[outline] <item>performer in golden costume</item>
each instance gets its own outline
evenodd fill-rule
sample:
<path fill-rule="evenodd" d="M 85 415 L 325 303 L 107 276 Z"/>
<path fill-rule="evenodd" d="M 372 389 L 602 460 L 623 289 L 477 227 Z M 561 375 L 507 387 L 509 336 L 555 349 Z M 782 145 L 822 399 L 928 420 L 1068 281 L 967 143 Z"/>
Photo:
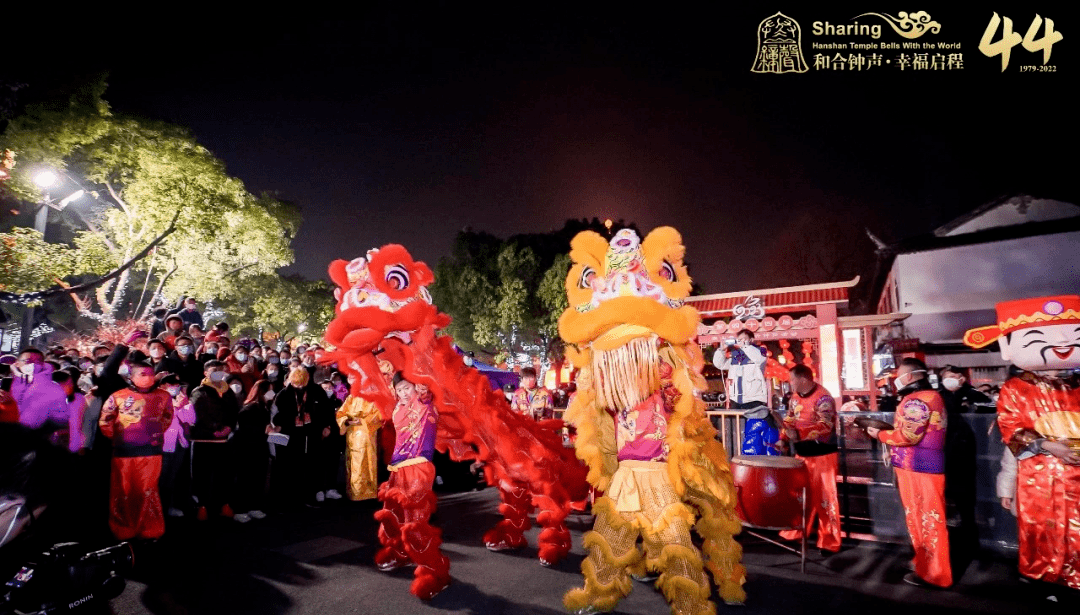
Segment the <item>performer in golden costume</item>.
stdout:
<path fill-rule="evenodd" d="M 585 586 L 568 592 L 563 602 L 575 614 L 609 611 L 632 590 L 632 578 L 643 580 L 658 575 L 657 585 L 678 615 L 698 615 L 715 612 L 706 568 L 712 575 L 726 604 L 741 604 L 745 599 L 741 546 L 732 538 L 742 527 L 734 511 L 736 494 L 726 454 L 707 415 L 699 393 L 707 388 L 701 373 L 704 362 L 694 338 L 701 315 L 683 302 L 692 286 L 682 259 L 685 250 L 678 232 L 666 226 L 653 230 L 642 242 L 633 230 L 621 229 L 609 242 L 593 231 L 582 232 L 572 241 L 572 266 L 567 279 L 569 307 L 558 321 L 572 363 L 581 369 L 577 391 L 564 417 L 577 428 L 576 455 L 589 465 L 589 482 L 604 494 L 593 507 L 597 520 L 583 540 L 589 554 L 582 565 Z M 703 537 L 704 558 L 691 540 L 691 527 Z M 644 554 L 636 544 L 642 539 Z"/>
<path fill-rule="evenodd" d="M 346 438 L 346 469 L 347 495 L 350 500 L 357 501 L 376 498 L 378 486 L 377 470 L 378 462 L 378 431 L 383 422 L 382 415 L 374 402 L 350 395 L 336 413 L 336 420 L 341 431 Z M 379 368 L 388 384 L 393 372 L 393 365 L 387 361 L 379 361 Z"/>

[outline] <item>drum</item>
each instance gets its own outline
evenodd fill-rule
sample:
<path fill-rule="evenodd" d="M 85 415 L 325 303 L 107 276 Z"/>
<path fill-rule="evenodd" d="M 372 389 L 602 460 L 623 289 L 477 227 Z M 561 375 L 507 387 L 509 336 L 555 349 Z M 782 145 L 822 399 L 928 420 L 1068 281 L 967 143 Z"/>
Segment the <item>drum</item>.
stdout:
<path fill-rule="evenodd" d="M 743 521 L 752 526 L 765 529 L 785 529 L 800 528 L 802 523 L 803 507 L 801 499 L 804 490 L 809 488 L 809 474 L 803 461 L 794 457 L 762 456 L 736 456 L 731 459 L 731 467 L 737 494 L 736 512 Z"/>

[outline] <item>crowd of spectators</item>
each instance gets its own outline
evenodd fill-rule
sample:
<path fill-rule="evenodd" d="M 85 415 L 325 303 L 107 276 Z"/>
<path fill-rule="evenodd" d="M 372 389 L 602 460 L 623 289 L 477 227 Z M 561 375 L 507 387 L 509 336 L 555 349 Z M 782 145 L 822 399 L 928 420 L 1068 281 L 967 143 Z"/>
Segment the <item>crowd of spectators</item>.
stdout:
<path fill-rule="evenodd" d="M 0 355 L 0 422 L 18 423 L 72 454 L 85 500 L 106 519 L 117 538 L 154 538 L 161 532 L 122 528 L 115 520 L 115 499 L 133 475 L 154 475 L 163 513 L 173 517 L 192 516 L 201 521 L 216 515 L 244 523 L 266 517 L 266 511 L 291 509 L 342 497 L 338 486 L 344 443 L 334 416 L 348 394 L 346 379 L 330 367 L 317 365 L 323 350 L 318 344 L 265 344 L 249 339 L 231 340 L 228 324 L 221 322 L 207 328 L 194 300 L 187 299 L 174 310 L 159 309 L 144 329 L 133 332 L 121 343 L 54 345 L 46 349 L 24 348 L 16 355 Z M 132 458 L 150 462 L 151 469 L 132 469 Z"/>

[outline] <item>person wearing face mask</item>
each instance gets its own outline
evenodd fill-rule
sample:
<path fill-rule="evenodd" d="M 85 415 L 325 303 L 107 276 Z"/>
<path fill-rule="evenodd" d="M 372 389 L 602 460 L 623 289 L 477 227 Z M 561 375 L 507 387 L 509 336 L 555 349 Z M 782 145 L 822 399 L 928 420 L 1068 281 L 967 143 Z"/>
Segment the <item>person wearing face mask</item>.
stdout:
<path fill-rule="evenodd" d="M 113 451 L 110 479 L 109 528 L 118 540 L 161 538 L 165 530 L 164 518 L 158 487 L 162 466 L 162 449 L 165 431 L 172 422 L 173 410 L 172 399 L 168 393 L 158 388 L 152 366 L 143 362 L 135 362 L 130 365 L 131 386 L 113 394 L 104 405 L 99 421 L 102 435 L 112 441 Z"/>
<path fill-rule="evenodd" d="M 21 351 L 12 367 L 13 379 L 10 394 L 19 408 L 19 422 L 30 429 L 39 430 L 46 428 L 50 417 L 66 417 L 68 405 L 67 396 L 62 387 L 52 380 L 53 367 L 46 363 L 44 354 L 36 348 L 28 348 Z"/>
<path fill-rule="evenodd" d="M 308 351 L 304 353 L 298 353 L 302 358 L 302 367 L 307 370 L 312 378 L 315 378 L 316 373 L 318 366 L 316 362 L 315 353 L 312 351 Z"/>
<path fill-rule="evenodd" d="M 284 348 L 278 353 L 280 365 L 288 365 L 292 357 L 292 355 L 288 348 Z"/>
<path fill-rule="evenodd" d="M 165 343 L 159 340 L 151 340 L 147 345 L 147 354 L 149 357 L 149 364 L 155 369 L 155 373 L 162 371 L 165 360 L 169 350 Z"/>
<path fill-rule="evenodd" d="M 261 374 L 261 379 L 269 382 L 273 391 L 278 392 L 283 388 L 285 384 L 281 366 L 276 363 L 268 363 Z"/>
<path fill-rule="evenodd" d="M 256 373 L 261 372 L 264 368 L 266 364 L 263 359 L 263 350 L 261 346 L 255 345 L 249 352 L 249 358 Z"/>
<path fill-rule="evenodd" d="M 185 328 L 195 325 L 201 327 L 204 325 L 203 317 L 197 309 L 197 303 L 195 299 L 188 297 L 184 303 L 184 308 L 177 313 L 182 318 Z"/>
<path fill-rule="evenodd" d="M 237 410 L 238 412 L 241 406 L 240 401 L 246 398 L 246 394 L 244 385 L 239 375 L 231 374 L 227 378 L 226 382 L 238 401 Z"/>
<path fill-rule="evenodd" d="M 196 346 L 193 340 L 186 336 L 180 336 L 175 343 L 175 348 L 164 360 L 157 373 L 167 373 L 176 375 L 180 380 L 186 392 L 190 392 L 199 385 L 203 377 L 203 367 L 196 356 Z"/>
<path fill-rule="evenodd" d="M 166 391 L 171 397 L 174 409 L 173 419 L 164 434 L 162 471 L 159 484 L 163 510 L 171 517 L 183 517 L 190 506 L 190 473 L 181 471 L 190 467 L 189 454 L 189 441 L 191 429 L 195 421 L 195 412 L 186 391 L 183 381 L 176 374 L 159 374 L 159 387 Z"/>
<path fill-rule="evenodd" d="M 976 404 L 989 404 L 989 398 L 973 388 L 960 368 L 949 365 L 939 370 L 940 394 L 945 405 L 948 426 L 945 439 L 945 490 L 946 504 L 953 514 L 950 524 L 958 528 L 954 533 L 954 555 L 958 569 L 966 568 L 966 562 L 977 554 L 979 547 L 978 529 L 976 520 L 977 444 L 975 432 L 962 414 L 980 411 Z M 995 411 L 990 405 L 988 410 Z"/>
<path fill-rule="evenodd" d="M 950 415 L 965 412 L 993 412 L 997 410 L 991 406 L 991 400 L 989 396 L 973 387 L 968 381 L 962 369 L 951 365 L 947 365 L 939 371 L 939 379 L 941 383 L 940 393 Z"/>
<path fill-rule="evenodd" d="M 192 339 L 195 348 L 198 348 L 202 346 L 205 336 L 203 329 L 198 325 L 193 324 L 188 327 L 187 332 L 188 337 Z"/>
<path fill-rule="evenodd" d="M 204 337 L 202 346 L 199 352 L 199 362 L 206 365 L 206 361 L 217 361 L 217 350 L 219 346 L 217 342 L 208 342 Z"/>
<path fill-rule="evenodd" d="M 10 393 L 10 389 L 13 383 L 10 364 L 4 363 L 0 363 L 0 423 L 19 423 L 19 413 L 18 406 L 14 399 Z"/>
<path fill-rule="evenodd" d="M 159 340 L 166 344 L 167 348 L 170 350 L 174 348 L 175 340 L 179 337 L 184 334 L 184 324 L 181 318 L 176 315 L 171 315 L 166 318 L 166 330 L 155 339 Z"/>
<path fill-rule="evenodd" d="M 338 399 L 334 385 L 330 379 L 321 381 L 320 386 L 326 397 L 321 414 L 321 419 L 324 429 L 319 432 L 326 435 L 320 438 L 319 448 L 322 449 L 314 459 L 313 476 L 320 492 L 324 492 L 324 498 L 335 500 L 343 498 L 341 494 L 336 488 L 339 472 L 344 451 L 344 439 L 337 425 L 333 424 L 338 410 L 342 405 L 342 401 Z"/>
<path fill-rule="evenodd" d="M 322 501 L 325 497 L 322 484 L 316 485 L 311 484 L 312 468 L 319 466 L 315 461 L 323 451 L 322 440 L 329 436 L 329 427 L 332 422 L 332 414 L 324 412 L 326 396 L 323 390 L 312 382 L 307 371 L 299 367 L 289 373 L 286 387 L 279 392 L 274 403 L 277 411 L 272 420 L 274 425 L 280 428 L 280 432 L 289 436 L 288 446 L 276 446 L 277 454 L 271 476 L 276 479 L 275 498 L 283 508 L 307 503 L 313 494 L 316 501 Z"/>
<path fill-rule="evenodd" d="M 237 345 L 229 356 L 225 360 L 227 370 L 231 375 L 236 377 L 241 383 L 242 390 L 238 397 L 242 399 L 246 398 L 246 393 L 257 379 L 258 371 L 247 349 L 243 346 Z"/>
<path fill-rule="evenodd" d="M 274 393 L 268 381 L 259 380 L 252 387 L 238 416 L 236 436 L 230 441 L 236 465 L 236 480 L 232 506 L 235 513 L 234 520 L 241 523 L 266 518 L 263 512 L 269 456 L 266 437 L 275 432 L 271 424 L 271 404 L 274 398 Z"/>
<path fill-rule="evenodd" d="M 343 403 L 349 394 L 348 386 L 345 384 L 343 375 L 339 371 L 334 371 L 331 375 L 330 379 L 333 387 L 336 398 Z"/>
<path fill-rule="evenodd" d="M 904 582 L 918 586 L 950 587 L 953 581 L 949 553 L 949 538 L 946 525 L 945 488 L 945 440 L 947 416 L 941 396 L 933 389 L 927 378 L 927 367 L 920 359 L 906 358 L 900 362 L 894 384 L 900 401 L 895 414 L 893 430 L 881 430 L 871 427 L 866 430 L 870 437 L 890 446 L 891 458 L 915 553 L 914 564 L 915 570 L 904 577 Z"/>
<path fill-rule="evenodd" d="M 222 517 L 232 517 L 233 513 L 228 503 L 228 494 L 232 478 L 232 469 L 226 444 L 235 427 L 239 405 L 236 396 L 227 383 L 228 374 L 224 362 L 208 361 L 204 367 L 204 381 L 191 393 L 191 400 L 196 416 L 192 431 L 192 492 L 198 506 L 197 519 L 206 520 L 210 511 L 219 512 Z"/>
<path fill-rule="evenodd" d="M 86 454 L 88 435 L 83 428 L 87 402 L 85 395 L 77 389 L 75 379 L 66 371 L 53 372 L 53 380 L 63 388 L 68 406 L 64 416 L 50 417 L 50 421 L 62 425 L 62 430 L 53 433 L 63 433 L 66 442 L 62 442 L 70 452 L 78 454 Z"/>
<path fill-rule="evenodd" d="M 348 396 L 336 413 L 336 419 L 341 434 L 345 436 L 346 458 L 346 478 L 347 496 L 354 502 L 377 497 L 378 477 L 378 431 L 383 423 L 382 415 L 374 403 L 357 396 Z M 378 360 L 378 366 L 387 386 L 392 388 L 393 365 L 385 360 Z"/>

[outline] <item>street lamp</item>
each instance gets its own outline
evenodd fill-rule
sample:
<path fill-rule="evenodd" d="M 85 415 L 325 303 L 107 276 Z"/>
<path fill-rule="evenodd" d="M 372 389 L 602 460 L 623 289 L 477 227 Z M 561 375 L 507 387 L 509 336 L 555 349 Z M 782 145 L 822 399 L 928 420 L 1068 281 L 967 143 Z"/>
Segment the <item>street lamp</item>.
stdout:
<path fill-rule="evenodd" d="M 34 183 L 41 189 L 46 189 L 55 184 L 58 178 L 57 174 L 51 170 L 47 169 L 43 169 L 36 173 L 33 178 Z"/>
<path fill-rule="evenodd" d="M 53 203 L 47 190 L 56 185 L 59 179 L 58 173 L 48 168 L 41 168 L 34 174 L 32 180 L 43 192 L 43 200 L 39 203 L 35 216 L 34 229 L 41 234 L 44 241 L 47 225 L 49 208 L 62 209 L 85 194 L 85 191 L 81 189 L 69 195 L 57 203 Z M 35 310 L 34 306 L 27 305 L 23 315 L 22 328 L 20 338 L 20 349 L 28 347 L 31 343 L 31 336 L 34 325 L 34 316 Z"/>

